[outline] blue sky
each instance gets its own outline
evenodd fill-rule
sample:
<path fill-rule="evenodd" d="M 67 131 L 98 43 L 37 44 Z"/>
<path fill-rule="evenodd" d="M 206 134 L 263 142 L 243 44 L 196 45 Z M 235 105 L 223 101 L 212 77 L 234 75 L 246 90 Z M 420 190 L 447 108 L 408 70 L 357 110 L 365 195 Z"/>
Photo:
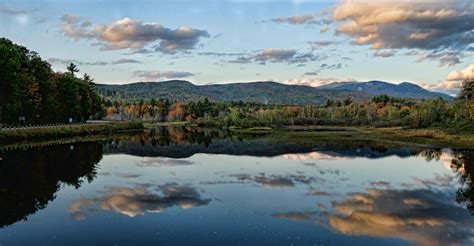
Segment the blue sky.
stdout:
<path fill-rule="evenodd" d="M 411 81 L 433 90 L 453 92 L 457 90 L 461 79 L 474 74 L 473 56 L 474 26 L 473 3 L 469 0 L 431 2 L 427 4 L 421 1 L 402 1 L 396 4 L 384 0 L 366 2 L 356 0 L 338 1 L 99 1 L 16 1 L 0 0 L 0 35 L 36 51 L 51 62 L 55 70 L 62 71 L 70 60 L 77 63 L 82 72 L 88 73 L 99 83 L 128 83 L 138 81 L 157 81 L 177 78 L 191 81 L 198 84 L 272 80 L 281 82 L 316 86 L 331 81 L 352 80 L 365 81 L 374 79 L 395 82 Z"/>

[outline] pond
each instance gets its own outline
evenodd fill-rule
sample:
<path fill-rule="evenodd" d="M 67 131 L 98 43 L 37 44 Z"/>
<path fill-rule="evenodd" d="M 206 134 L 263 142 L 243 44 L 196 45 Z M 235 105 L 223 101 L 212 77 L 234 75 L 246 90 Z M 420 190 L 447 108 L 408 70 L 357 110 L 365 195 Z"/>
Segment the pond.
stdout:
<path fill-rule="evenodd" d="M 386 142 L 342 141 L 319 139 L 281 138 L 272 134 L 242 134 L 209 129 L 175 128 L 155 128 L 147 133 L 114 136 L 98 141 L 38 146 L 34 148 L 12 148 L 0 150 L 0 245 L 196 245 L 382 245 L 469 245 L 473 243 L 474 233 L 472 167 L 474 163 L 474 152 L 470 150 L 434 149 Z"/>

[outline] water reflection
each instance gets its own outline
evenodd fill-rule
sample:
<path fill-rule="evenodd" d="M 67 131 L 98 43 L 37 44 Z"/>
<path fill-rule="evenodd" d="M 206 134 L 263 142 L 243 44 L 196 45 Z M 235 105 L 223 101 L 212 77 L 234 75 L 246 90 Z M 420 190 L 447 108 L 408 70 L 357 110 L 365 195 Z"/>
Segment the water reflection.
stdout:
<path fill-rule="evenodd" d="M 56 198 L 55 194 L 60 188 L 62 184 L 79 188 L 83 182 L 91 182 L 96 176 L 97 163 L 102 159 L 102 145 L 98 143 L 80 143 L 82 144 L 64 145 L 35 149 L 31 149 L 27 151 L 21 150 L 4 151 L 0 163 L 0 227 L 7 226 L 21 220 L 27 219 L 28 215 L 33 214 L 37 211 L 46 207 L 48 203 L 52 201 Z"/>
<path fill-rule="evenodd" d="M 188 185 L 181 185 L 174 183 L 169 183 L 154 187 L 150 184 L 139 185 L 133 188 L 125 187 L 107 187 L 101 192 L 99 197 L 95 198 L 82 198 L 74 201 L 70 206 L 69 210 L 74 218 L 79 220 L 85 219 L 88 213 L 93 213 L 99 209 L 116 212 L 130 217 L 134 217 L 138 215 L 142 215 L 146 212 L 161 212 L 170 207 L 177 206 L 183 209 L 189 209 L 198 206 L 207 205 L 211 199 L 201 199 L 200 193 L 194 188 Z M 150 191 L 151 188 L 155 191 Z"/>
<path fill-rule="evenodd" d="M 266 176 L 263 172 L 257 176 L 252 176 L 248 174 L 234 174 L 230 176 L 235 178 L 242 182 L 248 181 L 253 182 L 262 186 L 266 188 L 290 188 L 295 187 L 296 183 L 307 184 L 316 183 L 317 180 L 313 177 L 307 177 L 303 175 L 288 175 L 284 176 L 280 175 L 274 175 Z"/>
<path fill-rule="evenodd" d="M 410 190 L 404 189 L 400 190 L 388 189 L 383 190 L 377 189 L 370 189 L 365 193 L 354 193 L 348 199 L 338 202 L 334 202 L 332 206 L 334 212 L 328 216 L 328 223 L 331 229 L 346 235 L 356 235 L 401 238 L 419 245 L 450 245 L 454 244 L 463 245 L 472 243 L 472 228 L 474 222 L 463 207 L 456 205 L 452 200 L 451 194 L 433 189 L 416 189 Z"/>
<path fill-rule="evenodd" d="M 474 161 L 474 151 L 468 150 L 431 149 L 392 143 L 349 141 L 340 143 L 324 139 L 282 139 L 271 134 L 239 134 L 234 132 L 189 128 L 157 128 L 148 133 L 136 135 L 121 135 L 102 141 L 52 146 L 33 149 L 1 150 L 0 173 L 0 244 L 27 244 L 38 238 L 42 244 L 64 244 L 73 235 L 68 232 L 84 230 L 92 236 L 81 239 L 84 244 L 95 242 L 100 236 L 105 244 L 124 242 L 119 231 L 131 230 L 137 243 L 153 244 L 159 241 L 143 241 L 160 226 L 160 242 L 167 244 L 189 244 L 193 242 L 249 244 L 313 244 L 320 241 L 329 244 L 403 244 L 432 245 L 471 244 L 474 234 L 470 228 L 474 225 L 474 195 L 472 177 Z M 52 228 L 67 235 L 64 242 L 45 238 L 48 228 Z M 30 239 L 6 238 L 14 232 L 34 234 Z M 110 232 L 102 235 L 91 228 L 109 228 Z M 180 237 L 181 233 L 191 234 L 188 239 Z M 232 236 L 237 232 L 248 240 Z M 38 221 L 38 227 L 30 221 Z M 111 220 L 122 222 L 115 225 Z"/>

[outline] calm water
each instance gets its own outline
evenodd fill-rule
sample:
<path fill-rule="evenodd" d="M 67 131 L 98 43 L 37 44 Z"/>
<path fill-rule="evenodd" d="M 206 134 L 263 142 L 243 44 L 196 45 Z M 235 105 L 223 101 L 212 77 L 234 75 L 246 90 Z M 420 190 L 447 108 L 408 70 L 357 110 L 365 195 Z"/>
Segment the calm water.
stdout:
<path fill-rule="evenodd" d="M 216 131 L 168 128 L 155 130 L 152 135 L 118 136 L 106 141 L 59 145 L 26 149 L 0 150 L 0 245 L 210 245 L 382 245 L 472 245 L 474 238 L 474 219 L 471 204 L 474 196 L 471 180 L 474 153 L 466 150 L 428 149 L 379 143 L 281 140 L 268 135 L 239 135 Z"/>

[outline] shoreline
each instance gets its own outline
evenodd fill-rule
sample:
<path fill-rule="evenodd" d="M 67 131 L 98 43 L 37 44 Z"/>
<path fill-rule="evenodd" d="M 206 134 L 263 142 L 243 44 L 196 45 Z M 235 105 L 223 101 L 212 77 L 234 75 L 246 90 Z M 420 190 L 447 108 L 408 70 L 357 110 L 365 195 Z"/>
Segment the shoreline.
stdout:
<path fill-rule="evenodd" d="M 224 129 L 235 133 L 250 134 L 261 134 L 268 135 L 281 141 L 293 139 L 297 139 L 303 141 L 350 141 L 354 140 L 365 141 L 373 141 L 411 145 L 433 148 L 474 149 L 474 134 L 451 134 L 441 129 L 435 128 L 418 129 L 398 127 L 381 128 L 371 127 L 317 126 L 286 126 L 277 128 L 265 127 L 241 128 L 232 127 Z M 130 122 L 115 122 L 105 124 L 72 126 L 44 129 L 20 129 L 5 131 L 0 131 L 0 147 L 5 147 L 22 145 L 26 146 L 44 143 L 74 142 L 81 141 L 92 141 L 116 134 L 137 131 L 137 132 L 156 127 L 177 127 L 184 126 L 202 128 L 188 122 L 166 122 L 152 123 Z"/>
<path fill-rule="evenodd" d="M 59 127 L 49 128 L 31 128 L 7 130 L 0 130 L 0 146 L 16 143 L 27 142 L 42 142 L 50 140 L 70 139 L 76 137 L 90 137 L 92 136 L 112 134 L 130 131 L 139 131 L 145 129 L 142 122 L 115 122 L 111 123 L 78 125 L 68 126 L 68 125 Z"/>

